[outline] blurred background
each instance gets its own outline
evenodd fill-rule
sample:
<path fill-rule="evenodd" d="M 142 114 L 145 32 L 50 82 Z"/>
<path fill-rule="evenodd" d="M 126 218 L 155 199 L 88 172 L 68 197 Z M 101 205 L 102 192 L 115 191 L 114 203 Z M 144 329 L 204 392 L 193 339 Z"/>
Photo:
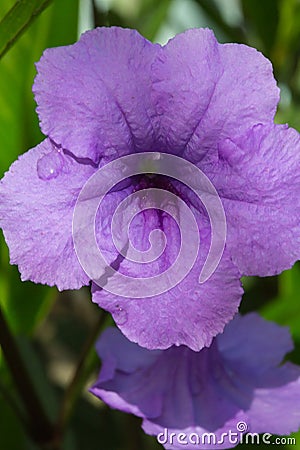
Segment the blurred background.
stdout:
<path fill-rule="evenodd" d="M 192 27 L 211 27 L 220 42 L 236 42 L 254 46 L 272 61 L 275 75 L 281 89 L 281 100 L 276 119 L 278 123 L 288 123 L 300 131 L 300 0 L 75 0 L 31 1 L 27 4 L 50 4 L 33 22 L 28 18 L 26 30 L 3 56 L 6 28 L 0 25 L 0 153 L 0 177 L 18 156 L 44 139 L 39 129 L 31 88 L 35 72 L 34 64 L 40 57 L 45 48 L 75 43 L 81 32 L 94 27 L 115 25 L 134 28 L 151 41 L 165 43 L 175 34 Z M 112 322 L 109 316 L 102 315 L 98 307 L 91 303 L 88 289 L 59 293 L 56 289 L 20 281 L 18 270 L 9 265 L 8 251 L 1 233 L 0 303 L 41 402 L 52 420 L 60 417 L 66 430 L 65 438 L 61 447 L 37 445 L 28 437 L 22 422 L 23 406 L 3 357 L 0 352 L 0 449 L 7 450 L 78 450 L 153 450 L 162 448 L 154 438 L 144 435 L 138 419 L 110 409 L 88 394 L 88 387 L 95 381 L 100 365 L 93 349 L 93 344 L 98 331 Z M 241 308 L 242 313 L 257 309 L 264 317 L 290 327 L 296 349 L 286 357 L 300 365 L 300 269 L 298 264 L 278 277 L 262 278 L 248 278 L 244 280 L 245 293 Z M 0 21 L 14 4 L 15 0 L 0 0 Z M 297 445 L 281 445 L 277 447 L 300 449 L 300 433 L 297 433 Z M 13 25 L 22 29 L 22 19 Z"/>

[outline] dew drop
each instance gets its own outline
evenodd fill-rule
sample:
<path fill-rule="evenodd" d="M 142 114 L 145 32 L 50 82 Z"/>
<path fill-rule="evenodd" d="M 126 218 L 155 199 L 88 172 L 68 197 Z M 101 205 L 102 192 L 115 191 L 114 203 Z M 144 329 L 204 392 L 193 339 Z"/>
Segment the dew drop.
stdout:
<path fill-rule="evenodd" d="M 125 324 L 126 323 L 128 319 L 128 315 L 126 311 L 123 308 L 119 307 L 117 308 L 116 308 L 113 314 L 116 324 L 121 326 Z"/>
<path fill-rule="evenodd" d="M 59 150 L 55 149 L 49 153 L 41 156 L 37 162 L 37 170 L 39 178 L 46 181 L 52 179 L 56 178 L 62 171 L 63 167 L 63 157 Z"/>

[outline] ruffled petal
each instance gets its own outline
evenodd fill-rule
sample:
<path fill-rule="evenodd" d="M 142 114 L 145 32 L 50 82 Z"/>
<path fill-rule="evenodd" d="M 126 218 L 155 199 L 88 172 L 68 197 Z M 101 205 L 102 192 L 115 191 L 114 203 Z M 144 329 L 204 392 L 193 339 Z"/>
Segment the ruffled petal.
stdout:
<path fill-rule="evenodd" d="M 2 180 L 0 186 L 0 225 L 3 230 L 5 238 L 10 250 L 10 259 L 12 264 L 17 264 L 21 273 L 22 279 L 50 285 L 56 285 L 60 290 L 67 289 L 76 289 L 89 283 L 89 279 L 80 266 L 73 246 L 72 229 L 73 210 L 79 193 L 86 180 L 90 177 L 95 169 L 87 165 L 79 164 L 71 158 L 53 148 L 52 142 L 45 140 L 38 146 L 30 150 L 13 163 L 10 169 Z M 52 161 L 54 169 L 49 166 Z"/>
<path fill-rule="evenodd" d="M 234 326 L 227 326 L 224 331 L 223 335 L 218 338 L 218 347 L 223 356 L 234 366 L 239 367 L 241 359 L 244 361 L 243 366 L 249 374 L 266 371 L 269 367 L 274 367 L 280 364 L 284 358 L 286 354 L 293 350 L 293 343 L 288 328 L 284 327 L 280 327 L 275 323 L 264 320 L 255 314 L 248 314 L 242 317 L 236 317 Z"/>
<path fill-rule="evenodd" d="M 105 228 L 98 226 L 98 239 L 100 250 L 113 249 L 112 236 L 121 249 L 126 247 L 126 242 L 131 241 L 131 246 L 137 251 L 140 258 L 132 262 L 127 251 L 118 266 L 118 273 L 99 277 L 98 284 L 93 284 L 93 301 L 111 313 L 117 325 L 130 340 L 150 349 L 164 349 L 174 345 L 186 345 L 197 351 L 205 346 L 209 346 L 214 336 L 221 332 L 237 311 L 243 293 L 240 281 L 240 273 L 232 262 L 227 250 L 220 254 L 220 262 L 213 274 L 203 283 L 199 284 L 199 277 L 209 251 L 211 240 L 208 218 L 190 205 L 183 207 L 179 196 L 166 192 L 166 199 L 162 200 L 158 197 L 159 208 L 149 208 L 152 190 L 148 189 L 148 198 L 144 190 L 135 192 L 136 197 L 128 196 L 124 214 L 116 214 L 118 218 L 114 228 L 111 219 L 105 211 L 112 213 L 112 203 L 107 196 L 107 208 L 102 208 L 99 219 L 104 218 Z M 146 259 L 150 236 L 153 250 L 163 249 L 150 259 Z M 194 217 L 196 230 L 192 228 L 192 219 L 188 217 L 188 212 Z M 135 217 L 130 221 L 126 216 L 128 210 Z M 165 248 L 162 233 L 167 240 Z M 131 291 L 131 281 L 136 287 Z M 107 251 L 108 260 L 112 253 Z M 126 279 L 118 278 L 121 273 Z M 197 241 L 200 234 L 200 247 Z M 113 232 L 111 237 L 106 231 Z M 141 279 L 138 285 L 136 279 Z"/>
<path fill-rule="evenodd" d="M 128 153 L 144 149 L 153 150 L 153 130 L 150 118 L 154 113 L 150 100 L 150 67 L 159 46 L 150 43 L 135 31 L 116 27 L 100 28 L 85 33 L 78 42 L 70 46 L 47 49 L 37 65 L 38 72 L 33 88 L 38 106 L 37 111 L 39 115 L 43 133 L 51 138 L 58 144 L 80 158 L 88 158 L 97 163 L 101 157 L 110 160 Z"/>
<path fill-rule="evenodd" d="M 294 262 L 300 258 L 300 140 L 300 135 L 294 129 L 290 129 L 283 125 L 257 125 L 238 138 L 223 141 L 219 146 L 219 159 L 217 163 L 208 165 L 203 169 L 216 188 L 222 200 L 226 214 L 228 231 L 227 245 L 234 261 L 244 275 L 255 275 L 264 276 L 275 275 L 292 266 Z"/>
<path fill-rule="evenodd" d="M 163 143 L 170 152 L 180 153 L 192 162 L 198 162 L 204 158 L 212 160 L 216 157 L 217 143 L 224 138 L 235 136 L 257 123 L 273 121 L 279 99 L 279 91 L 273 76 L 271 63 L 260 53 L 253 48 L 236 44 L 218 44 L 212 31 L 208 29 L 191 29 L 171 39 L 161 50 L 153 66 L 153 100 L 160 118 L 160 124 Z"/>
<path fill-rule="evenodd" d="M 97 383 L 92 387 L 91 392 L 108 403 L 112 407 L 133 413 L 143 419 L 143 428 L 149 434 L 160 435 L 160 441 L 166 449 L 186 448 L 190 449 L 227 448 L 237 445 L 244 432 L 259 433 L 288 434 L 298 429 L 300 424 L 300 367 L 287 363 L 279 366 L 279 353 L 283 354 L 290 344 L 287 330 L 266 321 L 254 313 L 244 317 L 238 316 L 226 326 L 224 334 L 218 335 L 211 347 L 197 353 L 184 347 L 173 347 L 165 351 L 151 351 L 139 348 L 136 344 L 130 343 L 114 329 L 108 329 L 100 339 L 97 349 L 103 365 Z M 274 351 L 276 358 L 266 355 L 262 371 L 260 356 L 256 361 L 253 357 L 257 351 L 259 356 L 266 348 L 270 352 Z M 208 436 L 204 437 L 204 433 L 214 433 L 215 442 L 209 444 Z M 229 440 L 229 431 L 236 433 L 237 441 Z M 248 337 L 246 352 L 242 353 L 242 347 Z M 125 360 L 124 354 L 128 355 L 129 363 Z M 180 439 L 186 441 L 180 444 Z M 199 441 L 195 444 L 198 435 Z"/>
<path fill-rule="evenodd" d="M 166 214 L 161 215 L 154 211 L 143 211 L 133 225 L 133 241 L 139 249 L 143 247 L 153 229 L 162 229 L 170 242 L 162 256 L 152 263 L 136 263 L 132 264 L 125 259 L 121 262 L 119 270 L 127 276 L 134 278 L 141 277 L 145 278 L 144 288 L 140 289 L 145 298 L 136 298 L 128 296 L 114 295 L 107 291 L 94 284 L 92 289 L 94 302 L 111 313 L 117 325 L 130 340 L 150 349 L 165 349 L 173 345 L 185 345 L 197 351 L 205 346 L 209 346 L 214 336 L 222 331 L 226 323 L 230 321 L 237 311 L 243 291 L 240 282 L 240 274 L 231 261 L 226 249 L 217 268 L 208 280 L 200 285 L 199 277 L 209 246 L 209 235 L 205 235 L 205 229 L 200 229 L 201 242 L 199 254 L 187 275 L 174 287 L 158 295 L 146 297 L 147 286 L 156 282 L 150 278 L 165 271 L 173 264 L 176 257 L 176 252 L 180 247 L 180 237 L 174 221 Z M 179 275 L 190 262 L 186 260 L 180 270 Z M 126 283 L 122 291 L 127 294 Z"/>

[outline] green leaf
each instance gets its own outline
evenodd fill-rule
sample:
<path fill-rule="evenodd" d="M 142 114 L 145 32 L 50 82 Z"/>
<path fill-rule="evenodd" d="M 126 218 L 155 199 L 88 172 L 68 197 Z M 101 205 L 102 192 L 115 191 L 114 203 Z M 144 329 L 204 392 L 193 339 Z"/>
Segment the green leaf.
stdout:
<path fill-rule="evenodd" d="M 50 46 L 69 44 L 75 42 L 77 35 L 78 0 L 55 0 L 52 4 L 26 32 L 0 61 L 0 83 L 1 87 L 0 106 L 0 178 L 3 173 L 18 156 L 29 148 L 34 146 L 44 138 L 39 129 L 38 120 L 35 110 L 35 104 L 31 90 L 35 72 L 34 64 L 40 57 L 44 49 Z M 48 311 L 56 295 L 56 290 L 28 282 L 22 284 L 17 268 L 9 265 L 8 250 L 1 235 L 0 242 L 0 301 L 13 331 L 17 334 L 21 333 L 28 334 L 32 332 Z M 4 5 L 0 1 L 0 16 L 5 14 Z"/>
<path fill-rule="evenodd" d="M 51 2 L 53 0 L 18 0 L 15 4 L 5 16 L 0 23 L 0 58 L 3 56 L 25 30 Z"/>
<path fill-rule="evenodd" d="M 279 293 L 276 299 L 268 304 L 260 310 L 261 313 L 266 319 L 271 320 L 283 325 L 289 326 L 292 334 L 295 339 L 300 340 L 300 325 L 299 327 L 300 319 L 300 267 L 298 263 L 293 268 L 282 273 L 278 278 Z"/>
<path fill-rule="evenodd" d="M 0 395 L 0 428 L 1 444 L 1 448 L 15 450 L 20 449 L 24 449 L 25 434 L 21 424 L 20 423 L 12 410 L 9 405 L 5 402 L 4 398 Z"/>
<path fill-rule="evenodd" d="M 153 41 L 160 28 L 167 17 L 171 3 L 171 0 L 161 0 L 158 5 L 156 1 L 146 2 L 144 3 L 140 16 L 136 22 L 135 27 L 138 28 L 142 35 L 151 41 Z"/>
<path fill-rule="evenodd" d="M 300 76 L 299 63 L 300 41 L 300 5 L 298 0 L 282 0 L 279 4 L 280 8 L 279 25 L 275 45 L 273 51 L 272 58 L 278 78 L 288 86 L 292 95 L 293 102 L 299 105 L 300 103 Z"/>
<path fill-rule="evenodd" d="M 246 24 L 253 28 L 254 34 L 254 38 L 259 37 L 262 43 L 262 50 L 269 56 L 276 38 L 279 20 L 279 4 L 278 0 L 243 0 L 242 5 Z"/>
<path fill-rule="evenodd" d="M 0 62 L 0 86 L 2 86 L 0 100 L 0 149 L 0 176 L 19 155 L 42 140 L 43 136 L 39 129 L 37 116 L 35 112 L 35 104 L 32 92 L 32 86 L 35 74 L 35 63 L 40 57 L 45 48 L 57 45 L 66 45 L 74 42 L 77 36 L 78 14 L 78 0 L 56 0 L 19 40 Z M 4 13 L 4 6 L 0 4 L 0 15 Z"/>
<path fill-rule="evenodd" d="M 285 447 L 288 449 L 299 450 L 300 450 L 300 431 L 297 433 L 292 433 L 290 436 L 290 437 L 295 439 L 296 444 L 295 445 L 292 443 L 288 444 L 287 443 Z"/>
<path fill-rule="evenodd" d="M 44 318 L 56 297 L 56 290 L 40 285 L 35 285 L 30 282 L 21 282 L 19 273 L 16 267 L 8 265 L 8 251 L 6 246 L 3 242 L 3 238 L 1 236 L 1 258 L 0 285 L 0 303 L 6 315 L 9 324 L 14 333 L 19 334 L 28 334 L 32 333 L 40 321 Z"/>
<path fill-rule="evenodd" d="M 242 29 L 234 26 L 230 26 L 225 20 L 216 4 L 213 0 L 194 0 L 201 8 L 206 15 L 215 25 L 226 37 L 230 41 L 242 43 L 246 42 L 246 37 Z"/>
<path fill-rule="evenodd" d="M 18 347 L 21 353 L 25 365 L 30 376 L 41 403 L 48 416 L 53 420 L 56 418 L 58 407 L 57 396 L 54 387 L 50 383 L 46 373 L 46 369 L 38 353 L 29 340 L 23 337 L 19 337 L 17 340 Z"/>
<path fill-rule="evenodd" d="M 98 3 L 94 2 L 94 8 L 95 26 L 119 26 L 137 29 L 144 37 L 151 41 L 154 40 L 160 28 L 166 20 L 171 4 L 171 0 L 161 0 L 158 4 L 156 0 L 143 0 L 143 2 L 132 4 L 130 8 L 128 8 L 129 5 L 122 1 L 112 3 L 111 8 L 105 12 Z"/>

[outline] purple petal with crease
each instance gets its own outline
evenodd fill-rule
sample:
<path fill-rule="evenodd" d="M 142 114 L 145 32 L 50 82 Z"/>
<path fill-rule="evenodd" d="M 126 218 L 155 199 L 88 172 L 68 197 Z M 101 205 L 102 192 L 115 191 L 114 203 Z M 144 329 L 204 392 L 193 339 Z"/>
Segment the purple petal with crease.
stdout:
<path fill-rule="evenodd" d="M 173 347 L 165 351 L 149 351 L 127 341 L 117 329 L 110 328 L 105 331 L 97 343 L 97 351 L 103 363 L 98 380 L 91 389 L 92 393 L 114 408 L 137 415 L 143 419 L 143 428 L 147 434 L 174 433 L 172 446 L 169 439 L 164 445 L 165 449 L 188 448 L 186 449 L 227 448 L 235 446 L 226 435 L 221 441 L 222 433 L 237 432 L 238 421 L 246 422 L 248 432 L 254 433 L 289 434 L 300 427 L 300 368 L 290 363 L 280 364 L 286 352 L 292 349 L 292 343 L 288 330 L 265 320 L 253 313 L 246 316 L 237 316 L 227 325 L 223 334 L 218 335 L 210 348 L 195 352 L 185 347 Z M 179 444 L 175 437 L 183 432 L 188 435 L 195 433 L 200 436 L 204 433 L 215 433 L 218 444 Z"/>

